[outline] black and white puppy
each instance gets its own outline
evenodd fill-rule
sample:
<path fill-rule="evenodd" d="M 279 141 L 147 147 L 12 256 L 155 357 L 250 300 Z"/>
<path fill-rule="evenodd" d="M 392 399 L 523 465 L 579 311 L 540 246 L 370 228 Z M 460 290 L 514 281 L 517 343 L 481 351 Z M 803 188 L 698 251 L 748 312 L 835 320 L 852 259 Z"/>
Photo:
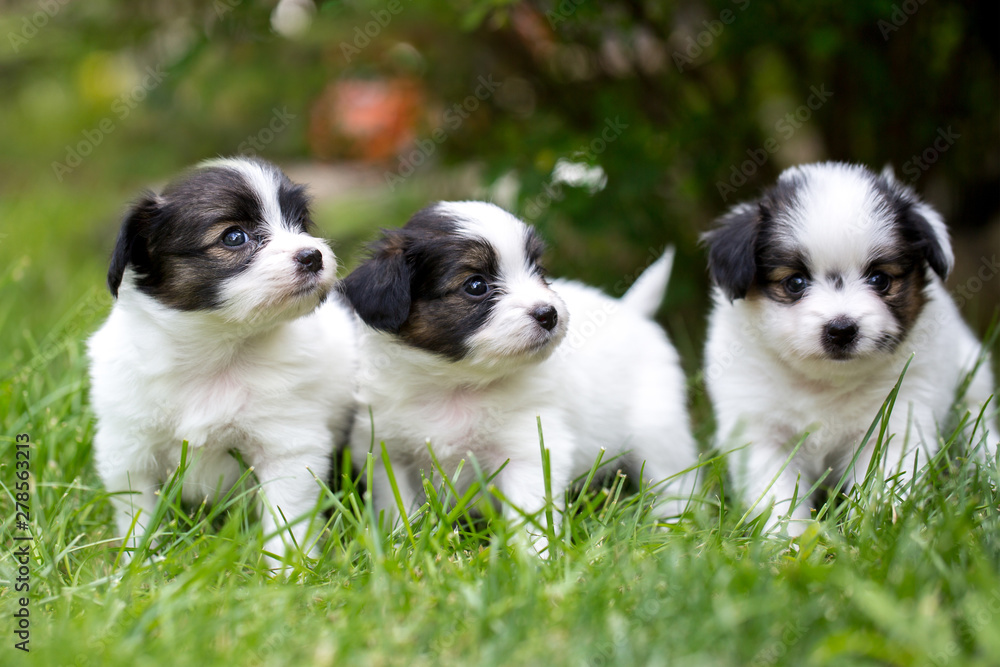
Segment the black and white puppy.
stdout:
<path fill-rule="evenodd" d="M 575 281 L 547 280 L 539 263 L 544 245 L 530 227 L 497 206 L 483 202 L 440 202 L 417 213 L 403 228 L 389 231 L 373 245 L 371 257 L 343 280 L 345 293 L 368 328 L 361 332 L 358 415 L 350 442 L 357 461 L 375 447 L 374 503 L 395 517 L 394 497 L 378 452 L 382 441 L 386 446 L 404 502 L 410 505 L 422 495 L 420 472 L 434 472 L 429 445 L 448 476 L 472 456 L 487 474 L 505 466 L 495 482 L 507 501 L 508 516 L 517 516 L 513 507 L 532 514 L 544 506 L 545 489 L 536 416 L 541 416 L 545 447 L 550 450 L 552 487 L 558 496 L 577 477 L 589 471 L 602 447 L 611 455 L 627 452 L 627 463 L 674 498 L 660 506 L 661 516 L 678 515 L 692 489 L 695 475 L 669 479 L 696 463 L 697 455 L 686 414 L 685 383 L 676 352 L 652 316 L 664 297 L 672 254 L 652 264 L 620 301 Z M 472 466 L 466 465 L 460 489 L 471 483 Z"/>
<path fill-rule="evenodd" d="M 733 207 L 706 236 L 711 277 L 716 285 L 704 368 L 722 442 L 730 447 L 750 443 L 730 459 L 735 484 L 748 505 L 762 497 L 758 512 L 777 502 L 768 526 L 777 527 L 798 487 L 799 499 L 829 467 L 834 482 L 842 477 L 883 402 L 912 354 L 889 424 L 888 464 L 907 478 L 913 474 L 914 450 L 922 446 L 918 466 L 939 449 L 938 438 L 963 376 L 972 369 L 982 349 L 943 286 L 955 260 L 942 217 L 888 171 L 879 176 L 861 166 L 825 162 L 788 169 L 760 199 Z M 987 361 L 979 367 L 964 398 L 975 420 L 995 387 Z M 985 452 L 995 452 L 998 435 L 995 418 L 987 418 L 972 439 L 977 443 L 985 433 Z M 787 533 L 799 535 L 811 510 L 807 499 L 791 510 Z M 859 481 L 868 469 L 875 438 L 860 454 L 850 480 Z M 777 475 L 802 433 L 809 436 L 785 470 Z M 986 415 L 996 414 L 994 403 Z"/>
<path fill-rule="evenodd" d="M 285 526 L 315 509 L 320 489 L 313 476 L 325 480 L 335 446 L 344 442 L 353 414 L 353 377 L 357 360 L 354 317 L 339 295 L 329 296 L 336 281 L 336 259 L 325 242 L 308 234 L 311 223 L 305 189 L 292 183 L 276 166 L 257 159 L 234 158 L 205 162 L 157 194 L 144 194 L 124 218 L 110 265 L 107 283 L 116 300 L 107 322 L 90 338 L 91 400 L 98 419 L 94 445 L 98 472 L 114 496 L 119 534 L 140 538 L 156 505 L 158 489 L 180 463 L 183 440 L 189 443 L 190 468 L 183 484 L 183 499 L 190 501 L 212 500 L 229 490 L 242 472 L 230 450 L 238 450 L 263 487 L 265 550 L 283 558 L 292 542 L 309 551 L 307 521 Z"/>

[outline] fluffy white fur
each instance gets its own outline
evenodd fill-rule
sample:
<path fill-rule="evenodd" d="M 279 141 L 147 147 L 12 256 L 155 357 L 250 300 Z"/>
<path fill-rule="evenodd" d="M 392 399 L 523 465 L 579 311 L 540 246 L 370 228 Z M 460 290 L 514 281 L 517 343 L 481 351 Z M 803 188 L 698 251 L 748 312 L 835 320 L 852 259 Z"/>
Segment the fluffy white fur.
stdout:
<path fill-rule="evenodd" d="M 506 465 L 494 482 L 508 502 L 507 515 L 519 516 L 513 508 L 532 514 L 544 506 L 544 483 L 536 417 L 540 415 L 546 449 L 550 449 L 552 489 L 558 498 L 576 477 L 586 474 L 603 448 L 606 460 L 626 451 L 636 473 L 642 464 L 645 478 L 656 483 L 665 500 L 657 509 L 663 517 L 679 514 L 692 491 L 696 474 L 669 479 L 698 462 L 685 407 L 685 383 L 676 353 L 661 328 L 650 318 L 663 299 L 672 257 L 668 254 L 649 268 L 623 300 L 612 299 L 596 289 L 572 281 L 556 280 L 549 285 L 524 253 L 527 225 L 498 207 L 480 202 L 438 203 L 435 214 L 459 221 L 456 234 L 483 241 L 495 250 L 499 259 L 498 298 L 489 321 L 467 339 L 468 355 L 457 362 L 407 344 L 394 334 L 369 328 L 361 333 L 362 366 L 359 376 L 359 407 L 351 444 L 355 461 L 361 461 L 374 446 L 375 470 L 373 495 L 376 507 L 395 517 L 396 505 L 380 456 L 380 443 L 385 443 L 404 502 L 410 508 L 422 498 L 421 472 L 428 476 L 434 472 L 429 446 L 449 477 L 465 462 L 459 488 L 464 490 L 473 479 L 472 458 L 487 475 Z M 539 327 L 528 312 L 539 304 L 555 307 L 559 321 L 548 340 L 538 338 Z M 536 539 L 535 547 L 544 549 L 544 540 Z"/>
<path fill-rule="evenodd" d="M 706 348 L 705 375 L 717 418 L 719 442 L 726 449 L 747 445 L 730 457 L 730 470 L 737 488 L 748 506 L 760 500 L 756 514 L 774 504 L 768 526 L 773 529 L 781 523 L 797 490 L 799 502 L 791 511 L 786 533 L 800 535 L 811 513 L 807 490 L 829 468 L 828 485 L 836 482 L 847 468 L 872 421 L 912 355 L 889 422 L 888 475 L 900 469 L 904 481 L 914 474 L 914 453 L 919 449 L 918 468 L 939 449 L 939 430 L 944 427 L 960 381 L 973 367 L 982 347 L 963 320 L 939 276 L 927 266 L 923 308 L 909 326 L 903 328 L 865 281 L 873 262 L 901 254 L 901 242 L 895 228 L 898 211 L 873 184 L 877 177 L 861 167 L 828 163 L 791 169 L 783 173 L 778 185 L 796 193 L 737 207 L 729 216 L 730 220 L 759 217 L 758 207 L 782 231 L 775 241 L 800 250 L 812 279 L 803 297 L 793 304 L 776 302 L 753 287 L 742 299 L 725 286 L 716 288 Z M 954 260 L 942 217 L 886 172 L 884 183 L 928 223 L 932 243 L 938 244 L 938 264 L 946 273 Z M 849 359 L 832 359 L 822 344 L 823 327 L 839 317 L 848 317 L 858 324 L 857 340 Z M 974 421 L 995 387 L 987 359 L 978 369 L 964 399 Z M 998 440 L 995 401 L 987 408 L 987 418 L 970 437 L 979 443 L 986 429 L 985 446 L 977 451 L 993 456 Z M 860 482 L 868 468 L 876 436 L 861 452 L 848 483 Z M 742 230 L 723 218 L 723 228 L 709 235 L 709 244 L 730 242 Z M 793 461 L 778 475 L 800 436 L 809 434 Z M 895 347 L 887 350 L 886 341 L 895 341 Z"/>
<path fill-rule="evenodd" d="M 336 259 L 325 242 L 289 225 L 276 199 L 277 176 L 270 166 L 254 161 L 232 160 L 207 163 L 201 167 L 237 171 L 260 199 L 264 219 L 259 221 L 271 239 L 256 252 L 247 269 L 221 286 L 222 303 L 214 309 L 176 310 L 137 289 L 135 267 L 127 266 L 110 317 L 90 340 L 91 400 L 98 419 L 94 445 L 98 472 L 114 498 L 119 534 L 136 547 L 155 508 L 160 487 L 179 466 L 183 440 L 188 442 L 189 469 L 184 481 L 183 499 L 194 503 L 219 498 L 230 489 L 241 473 L 231 450 L 238 451 L 260 481 L 266 506 L 262 516 L 266 550 L 283 558 L 294 541 L 303 551 L 313 550 L 308 522 L 298 521 L 286 532 L 285 521 L 293 522 L 316 508 L 320 490 L 315 477 L 325 480 L 338 436 L 342 441 L 353 412 L 352 377 L 356 363 L 355 324 L 347 306 L 336 297 L 325 298 L 335 283 Z M 312 248 L 322 253 L 322 271 L 303 279 L 294 255 Z"/>

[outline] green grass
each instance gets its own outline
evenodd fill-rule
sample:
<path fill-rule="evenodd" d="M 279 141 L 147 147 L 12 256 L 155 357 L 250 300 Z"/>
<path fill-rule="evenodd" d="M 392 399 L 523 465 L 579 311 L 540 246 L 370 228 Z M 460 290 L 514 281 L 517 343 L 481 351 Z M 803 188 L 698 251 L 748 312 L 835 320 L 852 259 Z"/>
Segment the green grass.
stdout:
<path fill-rule="evenodd" d="M 629 489 L 618 476 L 603 488 L 570 491 L 571 513 L 552 512 L 549 558 L 539 559 L 516 546 L 518 530 L 481 502 L 484 518 L 471 517 L 469 500 L 429 483 L 428 502 L 392 530 L 381 524 L 349 475 L 335 491 L 324 490 L 320 510 L 331 512 L 321 559 L 298 566 L 293 583 L 267 577 L 259 555 L 263 536 L 253 514 L 253 479 L 213 507 L 179 508 L 170 489 L 163 491 L 157 544 L 124 567 L 113 534 L 112 509 L 90 461 L 94 419 L 86 400 L 85 337 L 100 323 L 110 302 L 101 288 L 113 218 L 100 235 L 67 222 L 41 232 L 46 219 L 87 221 L 118 210 L 127 195 L 44 192 L 27 198 L 35 207 L 0 200 L 0 210 L 21 220 L 0 243 L 0 422 L 0 524 L 3 536 L 0 569 L 0 664 L 73 665 L 638 665 L 996 665 L 1000 663 L 1000 506 L 995 465 L 980 468 L 966 456 L 959 440 L 933 460 L 905 495 L 877 474 L 846 498 L 834 498 L 806 533 L 795 541 L 761 537 L 759 520 L 744 520 L 746 508 L 729 498 L 721 458 L 706 458 L 705 485 L 687 518 L 674 525 L 658 525 L 648 513 L 649 491 Z M 31 435 L 31 653 L 14 650 L 15 568 L 12 537 L 26 534 L 14 525 L 15 435 Z M 397 219 L 368 200 L 324 213 L 323 228 L 334 235 L 337 216 Z M 696 430 L 706 442 L 710 428 L 703 393 L 694 385 Z M 871 437 L 885 439 L 877 420 Z M 390 205 L 412 210 L 413 200 Z"/>

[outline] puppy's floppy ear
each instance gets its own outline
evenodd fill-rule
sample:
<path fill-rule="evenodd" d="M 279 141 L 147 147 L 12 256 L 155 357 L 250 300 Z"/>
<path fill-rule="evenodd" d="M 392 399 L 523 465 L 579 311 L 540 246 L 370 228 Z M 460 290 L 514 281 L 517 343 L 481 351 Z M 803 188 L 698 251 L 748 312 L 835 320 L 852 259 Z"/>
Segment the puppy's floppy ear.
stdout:
<path fill-rule="evenodd" d="M 912 242 L 923 249 L 924 256 L 929 265 L 942 280 L 946 280 L 954 265 L 954 255 L 945 223 L 939 213 L 926 203 L 918 201 L 906 208 L 904 215 L 904 224 L 909 236 L 914 236 Z"/>
<path fill-rule="evenodd" d="M 919 199 L 913 189 L 897 180 L 894 175 L 891 165 L 886 165 L 876 182 L 881 181 L 880 186 L 890 192 L 895 204 L 901 212 L 901 223 L 904 239 L 909 243 L 921 249 L 928 264 L 942 280 L 946 280 L 954 265 L 954 256 L 946 226 L 941 215 L 929 205 Z"/>
<path fill-rule="evenodd" d="M 718 221 L 716 228 L 702 235 L 701 240 L 702 244 L 707 246 L 709 270 L 713 282 L 718 285 L 730 301 L 745 297 L 756 276 L 756 243 L 762 217 L 761 204 L 756 202 L 737 205 Z"/>
<path fill-rule="evenodd" d="M 159 210 L 159 200 L 153 193 L 146 193 L 133 205 L 123 220 L 112 255 L 107 278 L 108 286 L 113 296 L 117 297 L 126 267 L 131 265 L 140 273 L 145 273 L 149 264 L 148 237 L 151 221 Z"/>
<path fill-rule="evenodd" d="M 400 232 L 387 233 L 385 238 L 372 247 L 372 256 L 341 281 L 341 289 L 361 319 L 368 325 L 376 329 L 397 334 L 408 317 L 411 304 L 411 271 L 406 259 L 404 238 Z"/>

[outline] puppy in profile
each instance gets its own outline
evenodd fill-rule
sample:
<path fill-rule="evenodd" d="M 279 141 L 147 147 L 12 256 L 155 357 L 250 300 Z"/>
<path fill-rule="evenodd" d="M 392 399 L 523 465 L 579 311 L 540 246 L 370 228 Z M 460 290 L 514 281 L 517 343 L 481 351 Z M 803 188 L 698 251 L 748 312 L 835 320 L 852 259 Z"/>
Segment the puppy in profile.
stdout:
<path fill-rule="evenodd" d="M 900 471 L 903 481 L 913 475 L 915 450 L 920 449 L 918 467 L 939 449 L 939 437 L 964 375 L 973 369 L 982 347 L 962 319 L 944 285 L 954 261 L 946 227 L 940 215 L 888 171 L 879 176 L 860 166 L 827 162 L 788 169 L 760 199 L 734 207 L 705 235 L 711 276 L 715 285 L 704 369 L 723 445 L 749 445 L 733 454 L 730 465 L 737 489 L 748 506 L 761 498 L 757 513 L 774 503 L 769 526 L 774 528 L 788 515 L 787 534 L 800 535 L 810 514 L 808 498 L 792 509 L 788 507 L 797 490 L 799 500 L 828 468 L 835 482 L 846 472 L 869 426 L 912 355 L 889 421 L 886 477 Z M 963 399 L 975 422 L 995 387 L 988 361 L 978 366 Z M 976 431 L 967 433 L 973 443 L 985 442 L 979 452 L 993 455 L 998 440 L 994 402 Z M 860 482 L 869 467 L 875 442 L 873 437 L 859 454 L 848 482 Z M 777 474 L 804 433 L 809 435 L 783 472 Z"/>
<path fill-rule="evenodd" d="M 443 201 L 418 212 L 403 228 L 384 232 L 368 259 L 343 281 L 345 294 L 366 326 L 360 337 L 359 407 L 350 445 L 357 461 L 375 447 L 374 500 L 377 508 L 395 516 L 395 499 L 378 452 L 384 441 L 404 503 L 411 507 L 422 497 L 421 471 L 429 476 L 434 470 L 429 446 L 449 477 L 472 456 L 487 475 L 505 465 L 495 481 L 507 504 L 507 516 L 537 512 L 545 505 L 545 486 L 536 417 L 540 415 L 545 447 L 550 450 L 552 489 L 559 497 L 575 478 L 588 472 L 603 447 L 611 455 L 624 453 L 630 471 L 658 484 L 657 490 L 674 499 L 658 508 L 663 517 L 679 514 L 692 489 L 695 477 L 671 479 L 698 461 L 685 407 L 685 383 L 675 350 L 652 317 L 663 297 L 670 271 L 670 255 L 653 264 L 619 301 L 575 281 L 547 280 L 539 262 L 544 246 L 531 228 L 492 203 Z M 465 490 L 473 478 L 467 464 L 458 487 Z"/>
<path fill-rule="evenodd" d="M 353 414 L 353 374 L 356 362 L 355 326 L 348 306 L 330 293 L 335 283 L 336 259 L 325 242 L 308 234 L 311 224 L 304 188 L 290 182 L 278 168 L 261 160 L 240 158 L 206 161 L 158 194 L 145 193 L 125 216 L 111 260 L 107 283 L 116 300 L 108 319 L 89 341 L 91 400 L 98 420 L 94 444 L 98 472 L 114 499 L 119 534 L 137 544 L 153 512 L 159 488 L 179 465 L 183 441 L 188 441 L 190 466 L 183 486 L 183 499 L 194 502 L 221 497 L 242 474 L 234 449 L 253 470 L 262 487 L 265 551 L 282 559 L 293 543 L 309 551 L 307 522 L 291 523 L 315 509 L 321 491 L 314 478 L 325 479 L 337 441 L 344 444 Z"/>

